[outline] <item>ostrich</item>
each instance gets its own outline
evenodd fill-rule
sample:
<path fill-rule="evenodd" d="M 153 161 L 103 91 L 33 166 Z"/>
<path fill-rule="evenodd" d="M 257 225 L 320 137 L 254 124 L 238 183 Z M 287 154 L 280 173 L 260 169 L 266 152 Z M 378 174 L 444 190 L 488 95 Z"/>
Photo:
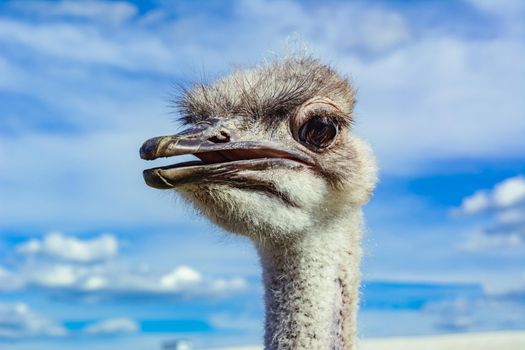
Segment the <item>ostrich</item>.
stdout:
<path fill-rule="evenodd" d="M 199 160 L 145 170 L 143 174 L 147 185 L 160 189 L 175 189 L 202 214 L 219 226 L 235 234 L 246 236 L 253 241 L 261 260 L 265 293 L 265 350 L 306 349 L 312 350 L 333 349 L 356 350 L 356 316 L 359 297 L 362 217 L 361 206 L 368 201 L 376 181 L 376 169 L 373 154 L 367 145 L 352 133 L 354 91 L 349 81 L 330 67 L 311 57 L 290 57 L 276 60 L 254 68 L 237 70 L 211 84 L 200 84 L 182 92 L 178 104 L 182 121 L 188 128 L 177 135 L 156 137 L 145 142 L 140 151 L 141 158 L 149 160 L 193 153 Z"/>

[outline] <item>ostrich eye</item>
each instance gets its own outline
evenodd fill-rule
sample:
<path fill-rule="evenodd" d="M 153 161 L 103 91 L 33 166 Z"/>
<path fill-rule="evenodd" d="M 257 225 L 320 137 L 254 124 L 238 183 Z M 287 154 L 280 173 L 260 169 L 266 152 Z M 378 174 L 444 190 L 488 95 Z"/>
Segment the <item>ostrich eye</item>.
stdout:
<path fill-rule="evenodd" d="M 323 149 L 327 148 L 333 144 L 339 132 L 339 125 L 337 121 L 332 118 L 330 118 L 323 116 L 315 116 L 309 119 L 300 129 L 298 135 L 301 142 L 319 149 Z"/>

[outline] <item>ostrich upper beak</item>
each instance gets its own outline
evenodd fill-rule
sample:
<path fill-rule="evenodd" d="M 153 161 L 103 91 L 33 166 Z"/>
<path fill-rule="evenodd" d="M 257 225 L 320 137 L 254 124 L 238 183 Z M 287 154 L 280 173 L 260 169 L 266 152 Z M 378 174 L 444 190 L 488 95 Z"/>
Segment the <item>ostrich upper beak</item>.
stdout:
<path fill-rule="evenodd" d="M 162 189 L 174 188 L 179 185 L 195 182 L 220 182 L 224 183 L 249 181 L 246 179 L 235 175 L 239 170 L 263 170 L 276 167 L 299 168 L 314 164 L 313 158 L 308 154 L 302 151 L 271 142 L 247 141 L 230 141 L 229 134 L 212 127 L 195 127 L 184 131 L 176 135 L 156 137 L 148 140 L 143 144 L 140 150 L 141 159 L 153 160 L 158 158 L 189 154 L 193 154 L 201 160 L 180 163 L 172 165 L 144 170 L 143 175 L 146 183 L 152 187 Z"/>

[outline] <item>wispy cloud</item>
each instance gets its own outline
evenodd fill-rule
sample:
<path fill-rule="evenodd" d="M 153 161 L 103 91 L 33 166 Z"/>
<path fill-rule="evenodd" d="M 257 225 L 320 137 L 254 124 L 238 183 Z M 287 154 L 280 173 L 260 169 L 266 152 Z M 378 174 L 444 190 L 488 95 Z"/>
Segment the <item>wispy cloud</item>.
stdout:
<path fill-rule="evenodd" d="M 23 303 L 16 303 L 12 304 L 0 303 L 0 339 L 14 339 L 38 337 L 62 337 L 68 334 L 66 329 L 56 322 L 30 309 L 29 306 Z"/>
<path fill-rule="evenodd" d="M 50 338 L 78 336 L 83 334 L 94 337 L 112 335 L 122 335 L 136 332 L 140 329 L 140 325 L 134 320 L 126 317 L 120 317 L 105 319 L 89 323 L 78 330 L 69 330 L 63 325 L 34 310 L 24 303 L 0 303 L 0 340 L 25 340 L 33 338 Z"/>
<path fill-rule="evenodd" d="M 424 312 L 436 318 L 435 325 L 439 328 L 449 332 L 467 331 L 476 326 L 476 321 L 473 316 L 473 307 L 472 302 L 462 298 L 432 303 L 426 306 Z"/>
<path fill-rule="evenodd" d="M 255 317 L 252 315 L 234 315 L 226 313 L 217 313 L 219 314 L 214 314 L 209 317 L 211 325 L 220 329 L 232 330 L 251 331 L 260 329 L 263 321 L 260 317 Z"/>
<path fill-rule="evenodd" d="M 108 22 L 112 24 L 118 24 L 133 17 L 137 14 L 137 8 L 132 4 L 125 2 L 112 2 L 92 0 L 85 1 L 81 4 L 75 1 L 65 0 L 54 2 L 33 1 L 29 0 L 22 3 L 14 2 L 9 4 L 10 7 L 29 15 L 45 18 L 55 18 L 53 17 L 76 19 L 87 19 L 94 21 Z"/>
<path fill-rule="evenodd" d="M 504 294 L 500 295 L 486 294 L 476 298 L 459 298 L 433 302 L 426 305 L 423 311 L 425 315 L 432 318 L 436 328 L 448 332 L 483 331 L 494 329 L 519 329 L 525 320 L 525 304 L 524 300 L 513 299 Z"/>

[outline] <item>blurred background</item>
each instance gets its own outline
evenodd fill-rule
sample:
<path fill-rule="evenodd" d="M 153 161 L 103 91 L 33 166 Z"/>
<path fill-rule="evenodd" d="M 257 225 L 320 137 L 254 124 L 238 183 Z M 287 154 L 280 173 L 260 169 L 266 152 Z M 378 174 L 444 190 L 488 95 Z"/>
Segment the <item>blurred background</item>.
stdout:
<path fill-rule="evenodd" d="M 525 329 L 525 2 L 519 0 L 409 1 L 204 1 L 0 1 L 0 349 L 148 349 L 175 348 L 173 340 L 184 339 L 199 348 L 261 343 L 263 313 L 260 271 L 255 251 L 247 241 L 224 234 L 193 213 L 173 195 L 144 186 L 141 169 L 151 166 L 138 159 L 138 149 L 145 139 L 179 130 L 171 103 L 176 85 L 214 79 L 237 65 L 249 66 L 298 50 L 311 53 L 351 77 L 359 93 L 355 115 L 357 132 L 371 142 L 379 159 L 382 180 L 372 201 L 366 208 L 367 227 L 359 334 L 366 338 Z"/>

